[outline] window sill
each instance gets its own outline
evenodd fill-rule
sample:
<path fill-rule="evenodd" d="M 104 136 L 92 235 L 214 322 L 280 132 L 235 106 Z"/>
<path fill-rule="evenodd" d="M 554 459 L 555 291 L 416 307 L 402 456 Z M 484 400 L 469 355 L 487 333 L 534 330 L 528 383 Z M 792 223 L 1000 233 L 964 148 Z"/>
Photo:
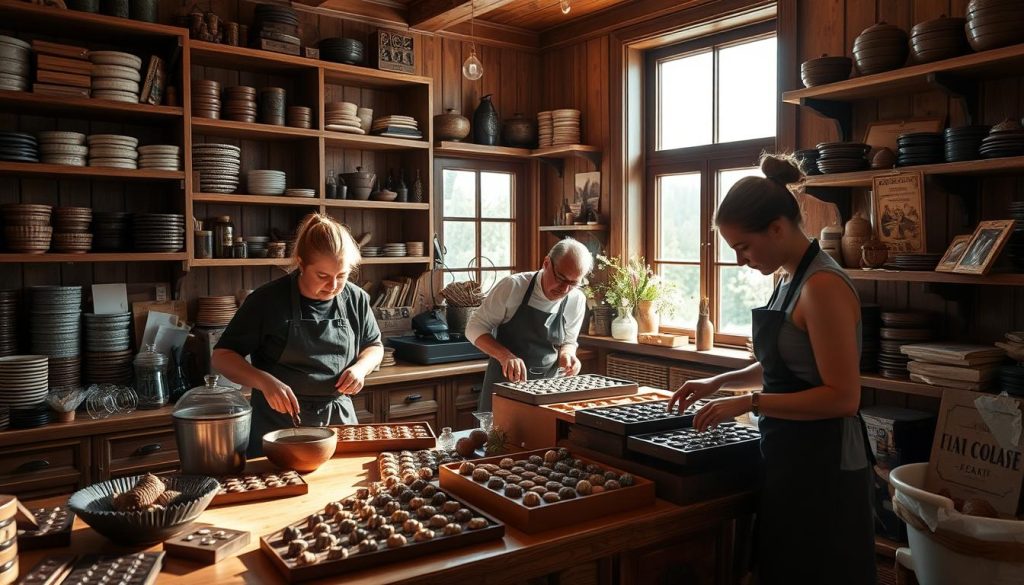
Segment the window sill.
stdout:
<path fill-rule="evenodd" d="M 607 337 L 580 335 L 579 342 L 581 346 L 633 353 L 733 369 L 743 368 L 755 362 L 746 349 L 736 349 L 721 347 L 715 347 L 708 351 L 697 351 L 695 345 L 691 344 L 674 348 L 670 348 L 622 341 Z"/>

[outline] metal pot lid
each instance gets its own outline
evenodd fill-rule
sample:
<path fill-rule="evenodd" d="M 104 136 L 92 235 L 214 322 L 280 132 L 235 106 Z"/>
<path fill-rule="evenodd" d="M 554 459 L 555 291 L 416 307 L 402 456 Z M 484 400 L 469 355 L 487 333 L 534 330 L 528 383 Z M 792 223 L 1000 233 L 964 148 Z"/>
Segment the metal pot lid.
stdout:
<path fill-rule="evenodd" d="M 233 388 L 218 385 L 219 375 L 208 375 L 204 377 L 205 384 L 187 391 L 178 401 L 172 414 L 175 418 L 208 420 L 219 418 L 231 418 L 251 414 L 252 408 L 248 401 L 239 391 Z"/>

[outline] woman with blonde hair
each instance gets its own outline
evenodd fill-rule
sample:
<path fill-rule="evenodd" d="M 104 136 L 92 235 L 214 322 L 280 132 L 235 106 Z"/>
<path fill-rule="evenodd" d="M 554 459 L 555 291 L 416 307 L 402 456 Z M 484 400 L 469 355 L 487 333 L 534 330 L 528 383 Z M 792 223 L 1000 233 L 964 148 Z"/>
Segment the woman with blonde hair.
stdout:
<path fill-rule="evenodd" d="M 298 230 L 294 250 L 295 271 L 258 288 L 246 298 L 222 336 L 213 353 L 213 367 L 235 382 L 252 387 L 253 418 L 248 452 L 251 457 L 262 455 L 262 437 L 267 432 L 292 426 L 296 421 L 307 427 L 357 423 L 350 396 L 362 391 L 366 377 L 381 361 L 383 354 L 380 331 L 371 310 L 368 294 L 348 279 L 361 260 L 358 247 L 347 228 L 328 215 L 313 213 L 304 219 Z"/>

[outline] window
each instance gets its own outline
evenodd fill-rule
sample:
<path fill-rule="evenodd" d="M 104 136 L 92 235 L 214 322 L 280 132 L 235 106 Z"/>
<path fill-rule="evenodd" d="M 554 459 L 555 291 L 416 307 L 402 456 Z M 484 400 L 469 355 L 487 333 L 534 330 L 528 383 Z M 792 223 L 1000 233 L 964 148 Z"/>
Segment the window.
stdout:
<path fill-rule="evenodd" d="M 647 209 L 648 225 L 646 247 L 651 264 L 661 276 L 677 285 L 681 302 L 675 315 L 665 322 L 670 329 L 693 330 L 701 297 L 709 297 L 718 342 L 739 343 L 751 333 L 750 309 L 764 304 L 770 295 L 774 279 L 736 264 L 735 254 L 713 228 L 713 213 L 730 188 L 743 177 L 761 174 L 755 164 L 761 152 L 775 148 L 777 90 L 774 21 L 648 52 L 647 56 L 646 107 L 653 115 L 647 116 Z"/>
<path fill-rule="evenodd" d="M 435 176 L 439 182 L 436 192 L 441 193 L 438 233 L 445 252 L 445 284 L 455 281 L 475 280 L 480 283 L 485 292 L 500 279 L 513 273 L 516 265 L 516 226 L 515 215 L 518 187 L 517 168 L 503 165 L 458 161 L 438 160 Z"/>

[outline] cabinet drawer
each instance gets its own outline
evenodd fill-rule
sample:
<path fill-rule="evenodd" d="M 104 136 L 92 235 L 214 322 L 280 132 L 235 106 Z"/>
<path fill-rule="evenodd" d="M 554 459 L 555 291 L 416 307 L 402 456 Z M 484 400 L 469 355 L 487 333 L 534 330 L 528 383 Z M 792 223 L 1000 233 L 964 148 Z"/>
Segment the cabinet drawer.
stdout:
<path fill-rule="evenodd" d="M 96 449 L 96 469 L 98 476 L 105 479 L 109 477 L 166 468 L 178 464 L 179 459 L 174 431 L 172 427 L 164 427 L 154 430 L 134 431 L 107 435 L 99 438 L 99 444 Z"/>
<path fill-rule="evenodd" d="M 378 396 L 383 402 L 383 412 L 385 423 L 400 420 L 425 420 L 432 419 L 436 422 L 439 412 L 439 391 L 437 387 L 432 385 L 416 385 L 382 391 Z"/>
<path fill-rule="evenodd" d="M 478 410 L 479 398 L 483 384 L 482 378 L 459 379 L 453 383 L 454 389 L 454 430 L 462 430 L 479 428 L 479 422 L 472 414 Z"/>
<path fill-rule="evenodd" d="M 23 498 L 38 497 L 51 494 L 71 491 L 88 484 L 91 478 L 89 463 L 89 439 L 70 439 L 65 440 L 13 447 L 0 451 L 0 493 L 14 494 Z"/>
<path fill-rule="evenodd" d="M 350 397 L 354 407 L 355 414 L 359 423 L 371 423 L 375 422 L 375 410 L 374 406 L 375 392 L 365 387 L 361 392 Z"/>

